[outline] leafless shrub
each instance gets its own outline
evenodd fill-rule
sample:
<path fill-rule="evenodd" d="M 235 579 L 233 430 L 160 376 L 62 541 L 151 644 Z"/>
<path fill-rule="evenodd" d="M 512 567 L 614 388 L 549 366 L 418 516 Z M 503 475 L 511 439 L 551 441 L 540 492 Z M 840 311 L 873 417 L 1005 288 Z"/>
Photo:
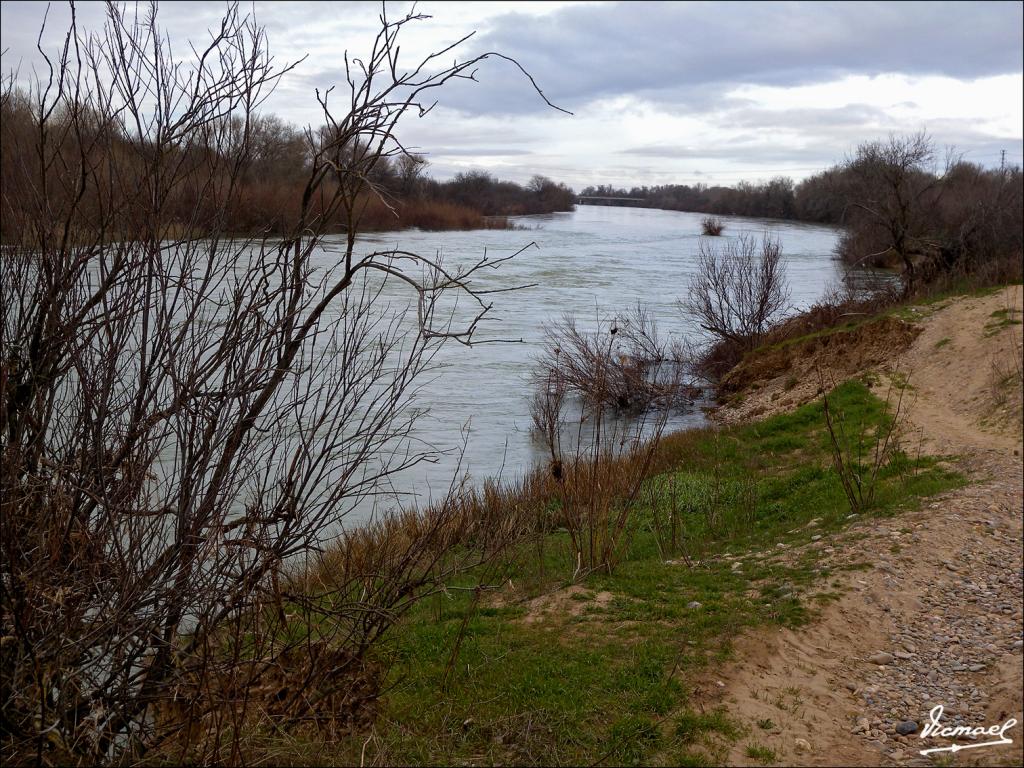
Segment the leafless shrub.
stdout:
<path fill-rule="evenodd" d="M 833 466 L 840 480 L 852 514 L 859 514 L 872 506 L 880 472 L 900 450 L 900 434 L 905 416 L 903 400 L 907 386 L 906 377 L 896 368 L 891 374 L 885 402 L 885 414 L 880 424 L 872 423 L 869 419 L 856 420 L 848 418 L 844 412 L 835 408 L 826 388 L 826 380 L 823 371 L 818 370 L 819 384 L 822 394 L 823 410 L 833 458 Z M 830 383 L 833 390 L 837 384 L 833 379 Z"/>
<path fill-rule="evenodd" d="M 290 67 L 278 67 L 266 50 L 263 30 L 231 5 L 206 47 L 187 62 L 175 59 L 157 24 L 156 6 L 135 16 L 110 3 L 103 32 L 85 35 L 73 22 L 62 51 L 46 58 L 48 73 L 28 97 L 32 121 L 3 134 L 4 253 L 0 265 L 2 567 L 0 581 L 3 682 L 1 748 L 5 762 L 111 763 L 158 753 L 184 762 L 239 762 L 243 735 L 265 719 L 281 730 L 343 726 L 376 691 L 366 652 L 402 611 L 454 571 L 489 561 L 507 529 L 492 519 L 486 529 L 454 498 L 423 515 L 397 513 L 319 555 L 355 506 L 382 493 L 391 474 L 431 456 L 408 439 L 419 412 L 414 401 L 417 382 L 443 342 L 470 343 L 491 303 L 473 276 L 502 262 L 489 259 L 454 267 L 398 249 L 358 254 L 354 239 L 368 200 L 388 201 L 375 170 L 382 159 L 406 154 L 393 132 L 402 114 L 430 109 L 426 96 L 452 79 L 469 78 L 483 56 L 434 68 L 436 54 L 406 70 L 397 65 L 399 32 L 422 16 L 382 19 L 369 57 L 345 61 L 348 90 L 341 115 L 318 93 L 326 130 L 305 134 L 309 156 L 300 199 L 281 239 L 232 239 L 229 214 L 239 203 L 240 178 L 252 159 L 259 106 Z M 329 256 L 322 235 L 340 216 L 347 236 Z M 406 288 L 409 306 L 379 301 L 387 285 Z M 21 108 L 13 76 L 4 83 L 2 107 Z M 321 557 L 321 566 L 300 577 L 295 565 Z M 473 310 L 447 311 L 454 293 Z"/>
<path fill-rule="evenodd" d="M 544 351 L 534 375 L 538 399 L 560 401 L 567 395 L 577 395 L 589 407 L 603 407 L 615 411 L 637 413 L 652 408 L 670 408 L 688 404 L 697 393 L 695 389 L 684 384 L 679 350 L 660 335 L 653 317 L 648 310 L 639 305 L 609 318 L 598 318 L 596 330 L 583 330 L 575 317 L 570 315 L 547 327 Z M 536 402 L 541 411 L 549 410 L 554 403 Z"/>
<path fill-rule="evenodd" d="M 575 578 L 597 569 L 613 570 L 631 531 L 631 515 L 639 500 L 642 483 L 648 475 L 669 413 L 695 394 L 682 382 L 682 369 L 659 336 L 651 314 L 639 307 L 598 323 L 597 331 L 583 331 L 571 315 L 549 329 L 545 350 L 536 370 L 532 414 L 535 430 L 542 436 L 550 458 L 548 469 L 558 507 L 555 520 L 570 533 Z"/>
<path fill-rule="evenodd" d="M 742 354 L 758 346 L 774 320 L 778 318 L 787 306 L 789 292 L 780 244 L 765 235 L 759 243 L 747 235 L 742 235 L 734 240 L 729 240 L 719 249 L 701 242 L 699 249 L 697 272 L 691 281 L 687 296 L 681 303 L 681 310 L 692 318 L 719 343 L 710 350 L 724 360 L 714 367 L 706 361 L 702 368 L 727 369 L 739 361 Z"/>
<path fill-rule="evenodd" d="M 702 234 L 706 236 L 720 236 L 723 232 L 725 228 L 724 224 L 719 218 L 711 216 L 707 216 L 702 219 L 701 224 Z"/>
<path fill-rule="evenodd" d="M 689 516 L 697 512 L 687 496 L 680 492 L 678 478 L 673 474 L 667 474 L 661 483 L 649 481 L 646 485 L 646 502 L 651 515 L 651 526 L 659 552 L 660 559 L 665 560 L 680 554 L 687 566 L 693 567 L 695 559 L 691 548 L 682 533 L 685 528 L 683 522 Z"/>

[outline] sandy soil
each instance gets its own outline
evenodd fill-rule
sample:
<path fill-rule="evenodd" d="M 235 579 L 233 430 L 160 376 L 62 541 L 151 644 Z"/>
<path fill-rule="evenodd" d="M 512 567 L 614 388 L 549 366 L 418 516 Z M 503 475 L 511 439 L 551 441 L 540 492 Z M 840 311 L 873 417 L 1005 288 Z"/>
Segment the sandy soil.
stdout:
<path fill-rule="evenodd" d="M 723 705 L 750 729 L 730 750 L 729 765 L 761 764 L 745 755 L 752 743 L 774 749 L 782 765 L 1024 765 L 1024 713 L 1022 709 L 1022 487 L 1021 389 L 1019 381 L 1006 383 L 1021 363 L 1021 325 L 1000 323 L 1000 318 L 1021 319 L 1022 293 L 1019 285 L 982 298 L 963 298 L 923 309 L 912 322 L 923 329 L 906 352 L 876 368 L 883 396 L 896 370 L 910 378 L 903 443 L 932 454 L 957 456 L 952 461 L 973 483 L 930 502 L 922 510 L 880 522 L 855 524 L 840 536 L 816 542 L 829 566 L 866 562 L 867 570 L 843 570 L 828 586 L 844 596 L 826 608 L 812 625 L 793 631 L 759 631 L 738 639 L 736 661 L 702 686 L 705 707 Z M 919 750 L 952 745 L 951 739 L 918 737 L 936 704 L 944 705 L 943 724 L 992 725 L 1013 717 L 1019 723 L 1005 733 L 1015 743 L 921 757 Z M 745 397 L 741 406 L 720 412 L 723 421 L 736 421 L 793 407 L 817 395 L 817 377 L 794 386 L 790 371 Z M 895 725 L 912 721 L 919 730 L 900 736 Z M 804 361 L 806 374 L 815 361 Z"/>

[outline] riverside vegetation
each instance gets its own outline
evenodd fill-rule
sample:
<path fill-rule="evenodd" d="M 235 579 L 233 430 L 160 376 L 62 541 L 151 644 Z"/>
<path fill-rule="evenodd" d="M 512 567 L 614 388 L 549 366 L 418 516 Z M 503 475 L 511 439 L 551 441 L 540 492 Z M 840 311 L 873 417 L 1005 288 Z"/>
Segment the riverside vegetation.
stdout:
<path fill-rule="evenodd" d="M 769 380 L 781 381 L 788 370 L 802 378 L 781 390 L 811 401 L 799 407 L 776 406 L 771 418 L 750 421 L 759 411 L 745 410 L 742 421 L 663 436 L 631 510 L 621 554 L 615 564 L 577 577 L 576 545 L 559 517 L 558 493 L 548 467 L 503 494 L 494 488 L 479 501 L 518 516 L 527 508 L 545 520 L 513 548 L 488 591 L 460 578 L 447 595 L 419 606 L 388 643 L 390 690 L 379 703 L 375 726 L 337 747 L 336 760 L 372 759 L 375 763 L 517 763 L 714 765 L 742 754 L 753 763 L 772 764 L 783 757 L 764 742 L 780 731 L 773 720 L 745 721 L 705 691 L 720 669 L 732 662 L 736 638 L 745 631 L 803 627 L 845 594 L 844 573 L 872 567 L 866 556 L 841 557 L 820 544 L 851 537 L 847 529 L 907 532 L 904 518 L 920 521 L 935 496 L 967 484 L 952 455 L 927 456 L 902 430 L 903 398 L 914 398 L 914 385 L 897 372 L 887 386 L 871 368 L 883 358 L 859 358 L 835 389 L 800 367 L 816 360 L 842 378 L 842 362 L 819 355 L 823 338 L 848 359 L 873 335 L 888 347 L 889 362 L 916 337 L 913 322 L 964 299 L 956 293 L 938 293 L 923 299 L 880 307 L 852 322 L 839 315 L 828 326 L 816 312 L 803 320 L 815 330 L 755 347 L 746 366 L 762 355 L 770 360 L 738 390 L 752 400 Z M 1020 343 L 1012 343 L 1016 355 L 997 362 L 1012 372 L 993 382 L 1020 391 Z M 997 310 L 975 332 L 983 335 L 1004 318 L 1018 318 L 1020 309 Z M 884 691 L 864 706 L 879 714 L 878 696 L 892 706 L 906 693 Z M 792 688 L 792 702 L 764 703 L 784 711 L 798 706 L 800 691 Z M 912 326 L 910 335 L 892 337 L 889 322 Z M 882 724 L 871 720 L 862 737 L 881 735 Z M 772 357 L 780 346 L 800 350 L 795 357 Z M 854 493 L 847 485 L 852 476 L 867 484 Z M 990 296 L 995 288 L 971 290 L 975 296 Z M 733 408 L 742 412 L 743 397 L 732 396 Z M 798 738 L 795 760 L 809 742 Z M 616 489 L 615 482 L 601 477 L 602 488 Z"/>
<path fill-rule="evenodd" d="M 616 431 L 618 411 L 673 402 L 681 379 L 647 374 L 679 363 L 634 314 L 632 355 L 616 356 L 618 325 L 589 338 L 567 322 L 561 329 L 586 365 L 576 387 L 598 429 L 561 445 L 562 374 L 543 376 L 552 460 L 512 483 L 459 487 L 424 509 L 394 510 L 357 529 L 343 526 L 353 501 L 375 497 L 394 473 L 427 454 L 402 452 L 417 414 L 408 396 L 441 343 L 468 342 L 492 303 L 473 276 L 501 263 L 485 260 L 460 268 L 398 249 L 356 256 L 353 239 L 369 206 L 390 201 L 377 169 L 416 162 L 393 137 L 398 119 L 447 80 L 470 75 L 481 56 L 432 73 L 391 67 L 400 31 L 420 16 L 385 17 L 341 115 L 321 96 L 326 131 L 308 133 L 298 197 L 270 231 L 239 242 L 236 214 L 245 205 L 260 102 L 290 69 L 272 63 L 261 29 L 231 6 L 204 55 L 182 68 L 162 45 L 155 15 L 133 19 L 111 4 L 106 29 L 89 36 L 72 27 L 67 46 L 50 61 L 62 77 L 25 95 L 7 80 L 4 109 L 32 100 L 31 120 L 4 122 L 3 150 L 23 176 L 2 177 L 6 253 L 0 271 L 3 322 L 2 497 L 2 756 L 18 764 L 172 763 L 372 764 L 477 762 L 702 764 L 718 760 L 750 728 L 725 709 L 704 707 L 698 688 L 726 659 L 745 628 L 802 626 L 835 599 L 839 570 L 808 544 L 860 520 L 891 518 L 967 481 L 941 457 L 924 455 L 900 439 L 900 397 L 912 384 L 859 372 L 833 382 L 818 378 L 810 403 L 764 420 L 654 437 Z M 742 246 L 749 268 L 723 269 L 719 251 L 703 253 L 704 289 L 766 299 L 761 306 L 707 317 L 718 342 L 703 351 L 701 369 L 720 381 L 755 363 L 784 371 L 793 359 L 772 363 L 774 351 L 851 338 L 871 319 L 847 325 L 854 296 L 775 325 L 784 293 L 776 243 Z M 982 256 L 946 261 L 942 248 L 909 252 L 908 290 L 874 309 L 907 313 L 939 274 L 980 281 L 993 278 Z M 341 222 L 349 235 L 335 271 L 319 275 L 309 265 L 318 241 Z M 378 279 L 408 286 L 415 311 L 380 306 Z M 141 91 L 183 108 L 172 113 L 135 101 Z M 991 334 L 1014 331 L 1016 314 L 990 317 Z M 444 310 L 454 293 L 475 308 L 466 318 Z M 761 383 L 753 375 L 729 394 L 737 404 Z M 747 757 L 770 763 L 773 749 L 749 742 Z M 1007 367 L 999 387 L 1021 374 Z"/>
<path fill-rule="evenodd" d="M 829 568 L 822 568 L 812 551 L 790 566 L 751 560 L 736 568 L 729 555 L 792 546 L 843 528 L 851 514 L 840 479 L 831 468 L 831 446 L 821 401 L 760 423 L 667 435 L 660 443 L 617 566 L 568 583 L 576 564 L 573 548 L 546 494 L 516 489 L 503 499 L 506 510 L 529 506 L 552 517 L 545 527 L 513 549 L 492 592 L 475 592 L 470 579 L 451 582 L 464 588 L 419 605 L 387 645 L 390 666 L 387 689 L 372 729 L 326 760 L 354 761 L 365 747 L 378 764 L 481 762 L 531 764 L 648 763 L 676 765 L 714 764 L 719 736 L 727 742 L 741 731 L 726 711 L 704 711 L 690 698 L 697 678 L 730 656 L 733 637 L 746 627 L 765 625 L 798 626 L 813 617 L 818 607 L 832 599 Z M 935 459 L 896 452 L 880 472 L 868 515 L 887 517 L 917 505 L 920 499 L 964 482 Z M 884 404 L 862 381 L 849 381 L 830 393 L 830 407 L 871 434 L 892 420 Z M 315 758 L 320 747 L 310 743 L 297 762 Z"/>

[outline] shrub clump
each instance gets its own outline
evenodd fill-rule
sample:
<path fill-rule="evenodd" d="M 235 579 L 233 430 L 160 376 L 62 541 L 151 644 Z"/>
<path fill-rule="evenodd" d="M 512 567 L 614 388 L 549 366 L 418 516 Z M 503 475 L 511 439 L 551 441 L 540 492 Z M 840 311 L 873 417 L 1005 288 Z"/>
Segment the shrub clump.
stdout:
<path fill-rule="evenodd" d="M 706 236 L 719 236 L 723 233 L 725 226 L 721 219 L 713 216 L 708 216 L 703 218 L 701 222 L 702 234 Z"/>

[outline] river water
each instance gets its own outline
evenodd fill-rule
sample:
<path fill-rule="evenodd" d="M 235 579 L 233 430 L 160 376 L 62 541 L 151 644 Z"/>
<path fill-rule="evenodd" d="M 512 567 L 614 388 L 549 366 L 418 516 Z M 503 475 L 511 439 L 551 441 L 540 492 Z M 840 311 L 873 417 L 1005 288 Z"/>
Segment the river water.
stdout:
<path fill-rule="evenodd" d="M 677 309 L 696 264 L 702 214 L 623 207 L 581 206 L 575 212 L 517 218 L 518 230 L 482 230 L 434 233 L 413 230 L 369 235 L 359 240 L 360 251 L 399 248 L 431 257 L 441 254 L 448 264 L 506 256 L 536 242 L 497 270 L 486 270 L 477 287 L 500 288 L 529 284 L 535 287 L 493 295 L 494 307 L 476 338 L 522 339 L 522 343 L 477 344 L 470 348 L 453 343 L 445 347 L 436 360 L 440 365 L 420 392 L 417 404 L 429 411 L 416 425 L 414 437 L 438 451 L 434 463 L 422 463 L 391 478 L 405 505 L 415 498 L 421 504 L 444 494 L 455 475 L 467 473 L 473 482 L 500 475 L 511 479 L 545 456 L 530 430 L 530 372 L 542 346 L 544 324 L 575 312 L 584 326 L 594 323 L 599 308 L 604 315 L 641 303 L 655 314 L 660 332 L 699 336 L 699 331 Z M 781 242 L 790 284 L 792 311 L 811 305 L 842 278 L 842 267 L 832 256 L 838 233 L 834 228 L 786 221 L 724 217 L 726 238 L 767 233 Z M 705 423 L 700 408 L 671 416 L 670 429 Z M 401 285 L 388 286 L 397 301 L 404 299 Z M 355 510 L 355 517 L 368 517 L 370 508 Z"/>

